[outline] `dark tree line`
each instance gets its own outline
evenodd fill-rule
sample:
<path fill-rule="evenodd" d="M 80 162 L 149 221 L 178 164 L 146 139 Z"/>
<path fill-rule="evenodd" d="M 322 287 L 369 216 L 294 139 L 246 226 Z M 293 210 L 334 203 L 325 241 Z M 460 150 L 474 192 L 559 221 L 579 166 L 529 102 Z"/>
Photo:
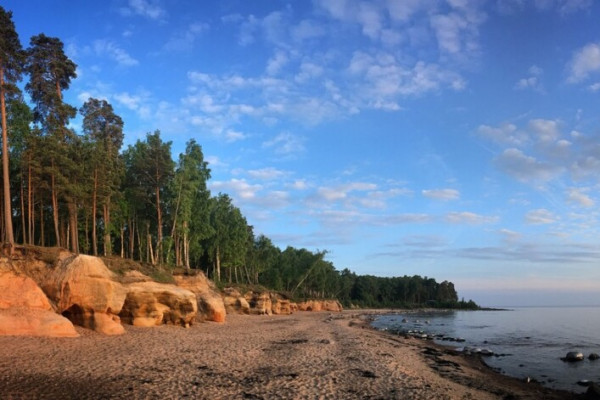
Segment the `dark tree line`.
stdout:
<path fill-rule="evenodd" d="M 124 123 L 107 100 L 90 98 L 78 108 L 65 102 L 63 95 L 76 75 L 76 64 L 66 56 L 60 39 L 41 34 L 31 37 L 28 48 L 23 49 L 12 21 L 12 13 L 0 8 L 0 103 L 2 114 L 2 149 L 3 187 L 0 204 L 0 239 L 11 252 L 14 244 L 64 247 L 76 253 L 126 258 L 149 264 L 202 269 L 217 282 L 261 285 L 287 293 L 292 297 L 337 298 L 348 304 L 364 306 L 404 306 L 434 302 L 442 305 L 457 303 L 457 297 L 452 283 L 419 277 L 383 278 L 356 275 L 347 270 L 337 271 L 331 262 L 325 260 L 326 251 L 317 252 L 289 247 L 282 251 L 263 235 L 255 236 L 252 228 L 227 194 L 212 195 L 206 187 L 211 175 L 200 145 L 192 138 L 175 162 L 171 149 L 172 142 L 163 140 L 159 131 L 148 133 L 145 138 L 123 149 Z M 78 113 L 83 117 L 83 132 L 74 132 L 69 123 Z M 24 84 L 29 101 L 19 89 L 20 82 Z"/>

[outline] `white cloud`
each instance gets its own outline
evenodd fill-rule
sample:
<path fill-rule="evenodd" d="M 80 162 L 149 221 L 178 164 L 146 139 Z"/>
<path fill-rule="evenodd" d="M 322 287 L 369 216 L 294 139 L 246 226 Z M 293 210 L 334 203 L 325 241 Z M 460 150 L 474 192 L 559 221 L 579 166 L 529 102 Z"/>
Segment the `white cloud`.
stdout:
<path fill-rule="evenodd" d="M 567 192 L 567 202 L 572 203 L 579 205 L 583 207 L 593 207 L 595 204 L 594 200 L 585 193 L 590 190 L 586 188 L 570 188 Z"/>
<path fill-rule="evenodd" d="M 360 192 L 376 190 L 377 186 L 375 184 L 362 182 L 354 182 L 330 187 L 319 187 L 317 190 L 317 195 L 318 197 L 327 201 L 334 201 L 347 198 L 349 193 L 355 191 L 362 191 Z"/>
<path fill-rule="evenodd" d="M 286 54 L 283 51 L 279 50 L 275 52 L 274 56 L 269 59 L 267 63 L 266 71 L 268 75 L 274 75 L 278 74 L 281 69 L 287 64 L 289 60 Z"/>
<path fill-rule="evenodd" d="M 200 22 L 196 22 L 188 25 L 186 29 L 183 31 L 178 32 L 171 37 L 164 46 L 166 50 L 175 51 L 188 51 L 192 49 L 198 37 L 210 29 L 210 25 L 206 23 Z"/>
<path fill-rule="evenodd" d="M 534 119 L 529 121 L 529 127 L 535 134 L 536 139 L 543 144 L 555 143 L 560 137 L 560 132 L 559 125 L 558 121 L 553 120 L 539 119 Z"/>
<path fill-rule="evenodd" d="M 589 76 L 592 73 L 600 71 L 600 43 L 590 43 L 575 52 L 570 62 L 569 66 L 570 74 L 568 78 L 568 82 L 573 83 L 577 83 L 586 80 Z"/>
<path fill-rule="evenodd" d="M 136 59 L 131 56 L 124 50 L 119 47 L 113 42 L 105 40 L 95 40 L 93 46 L 95 53 L 99 56 L 106 56 L 114 60 L 121 66 L 129 67 L 138 65 L 140 63 Z"/>
<path fill-rule="evenodd" d="M 431 190 L 423 190 L 422 192 L 423 196 L 433 199 L 445 201 L 456 200 L 460 198 L 460 191 L 453 189 L 435 189 Z"/>
<path fill-rule="evenodd" d="M 521 150 L 514 148 L 505 149 L 502 154 L 495 159 L 495 163 L 501 170 L 517 179 L 524 182 L 533 181 L 539 181 L 546 182 L 558 176 L 564 169 L 564 167 L 540 161 L 533 157 L 525 155 Z"/>
<path fill-rule="evenodd" d="M 160 2 L 155 0 L 128 0 L 128 7 L 121 8 L 121 13 L 124 15 L 138 15 L 154 20 L 161 20 L 166 16 L 166 12 L 162 6 L 161 8 Z"/>
<path fill-rule="evenodd" d="M 542 224 L 550 224 L 556 222 L 559 218 L 546 209 L 537 209 L 528 212 L 525 216 L 525 222 L 529 224 L 533 224 L 537 225 Z"/>
<path fill-rule="evenodd" d="M 228 129 L 225 133 L 225 138 L 227 142 L 233 142 L 241 140 L 246 139 L 246 135 L 243 133 L 232 129 Z"/>
<path fill-rule="evenodd" d="M 513 146 L 523 146 L 528 139 L 524 133 L 518 131 L 516 125 L 509 123 L 504 123 L 498 127 L 494 127 L 487 125 L 480 125 L 477 130 L 478 134 L 487 139 L 499 144 L 505 144 Z"/>
<path fill-rule="evenodd" d="M 529 68 L 528 72 L 528 76 L 519 80 L 515 86 L 516 89 L 524 90 L 529 89 L 544 93 L 544 89 L 541 81 L 543 70 L 535 65 L 534 65 Z"/>
<path fill-rule="evenodd" d="M 262 146 L 265 148 L 271 148 L 274 150 L 275 154 L 287 156 L 291 156 L 296 155 L 305 151 L 304 142 L 304 138 L 292 134 L 288 132 L 282 132 L 270 140 L 263 142 Z"/>
<path fill-rule="evenodd" d="M 259 191 L 263 189 L 262 185 L 254 184 L 256 185 L 249 184 L 246 180 L 242 179 L 235 179 L 235 178 L 228 181 L 209 181 L 208 185 L 210 190 L 214 192 L 233 192 L 235 196 L 243 200 L 249 200 L 254 199 Z"/>
<path fill-rule="evenodd" d="M 588 87 L 590 91 L 595 92 L 596 92 L 600 91 L 600 82 L 595 82 L 597 83 L 592 84 Z"/>
<path fill-rule="evenodd" d="M 323 36 L 326 32 L 324 28 L 316 22 L 311 20 L 302 20 L 299 24 L 291 28 L 291 35 L 295 42 L 300 42 L 306 40 L 317 38 Z"/>
<path fill-rule="evenodd" d="M 286 172 L 272 167 L 267 167 L 269 168 L 265 168 L 247 171 L 248 175 L 254 179 L 267 180 L 272 180 L 280 178 L 286 174 Z"/>
<path fill-rule="evenodd" d="M 470 212 L 451 212 L 446 215 L 445 219 L 448 223 L 457 224 L 468 224 L 472 225 L 496 223 L 500 218 L 493 216 L 486 216 Z"/>

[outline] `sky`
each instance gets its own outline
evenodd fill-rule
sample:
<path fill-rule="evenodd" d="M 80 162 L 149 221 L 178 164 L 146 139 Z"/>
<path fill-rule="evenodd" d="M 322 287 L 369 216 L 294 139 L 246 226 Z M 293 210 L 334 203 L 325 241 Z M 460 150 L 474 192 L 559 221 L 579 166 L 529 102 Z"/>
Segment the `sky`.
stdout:
<path fill-rule="evenodd" d="M 90 97 L 108 100 L 125 122 L 125 147 L 157 130 L 171 143 L 175 159 L 192 137 L 201 145 L 211 171 L 210 192 L 229 194 L 258 234 L 267 235 L 277 246 L 329 251 L 327 258 L 339 269 L 380 276 L 418 275 L 453 281 L 460 296 L 488 306 L 545 305 L 600 305 L 600 6 L 600 2 L 589 0 L 382 0 L 248 1 L 142 0 L 72 1 L 60 0 L 0 0 L 0 5 L 11 11 L 24 48 L 32 36 L 41 33 L 62 39 L 67 54 L 77 65 L 77 77 L 65 93 L 65 101 L 78 108 Z M 72 121 L 73 128 L 81 133 L 81 117 Z"/>

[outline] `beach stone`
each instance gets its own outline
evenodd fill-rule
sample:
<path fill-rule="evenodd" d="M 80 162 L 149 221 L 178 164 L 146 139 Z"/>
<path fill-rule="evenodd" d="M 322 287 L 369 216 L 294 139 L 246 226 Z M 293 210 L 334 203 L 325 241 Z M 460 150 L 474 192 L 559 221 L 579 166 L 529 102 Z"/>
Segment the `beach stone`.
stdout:
<path fill-rule="evenodd" d="M 225 322 L 227 311 L 222 297 L 217 291 L 213 284 L 202 272 L 198 272 L 195 276 L 190 276 L 176 275 L 174 278 L 177 286 L 181 287 L 190 291 L 196 295 L 198 312 L 195 320 L 204 321 Z"/>
<path fill-rule="evenodd" d="M 588 357 L 589 360 L 596 360 L 600 358 L 600 355 L 596 354 L 598 353 L 590 353 Z"/>
<path fill-rule="evenodd" d="M 105 332 L 115 332 L 119 329 L 115 326 L 108 327 L 109 323 L 102 323 L 110 320 L 121 311 L 126 295 L 126 290 L 124 286 L 114 280 L 114 275 L 106 266 L 100 258 L 84 255 L 73 255 L 60 259 L 40 286 L 48 296 L 56 305 L 57 311 L 76 324 L 91 329 L 98 329 Z M 96 320 L 103 321 L 98 325 Z M 104 313 L 106 318 L 99 315 Z"/>
<path fill-rule="evenodd" d="M 586 398 L 591 399 L 600 399 L 600 386 L 596 383 L 591 383 L 588 387 L 587 391 L 586 392 Z"/>
<path fill-rule="evenodd" d="M 0 335 L 25 336 L 70 337 L 75 337 L 79 336 L 71 322 L 64 317 L 55 313 L 48 299 L 41 289 L 31 278 L 8 271 L 3 271 L 0 275 Z"/>
<path fill-rule="evenodd" d="M 222 293 L 223 300 L 227 313 L 234 314 L 250 314 L 250 306 L 247 300 L 241 294 L 237 289 L 233 288 L 225 288 Z"/>
<path fill-rule="evenodd" d="M 127 286 L 127 294 L 121 311 L 119 315 L 123 322 L 137 326 L 149 327 L 164 324 L 176 324 L 184 326 L 189 326 L 193 321 L 196 316 L 198 308 L 196 297 L 192 292 L 174 285 L 154 282 L 137 282 Z"/>
<path fill-rule="evenodd" d="M 568 362 L 574 362 L 581 361 L 584 359 L 584 355 L 580 352 L 568 352 L 565 357 L 564 360 Z"/>

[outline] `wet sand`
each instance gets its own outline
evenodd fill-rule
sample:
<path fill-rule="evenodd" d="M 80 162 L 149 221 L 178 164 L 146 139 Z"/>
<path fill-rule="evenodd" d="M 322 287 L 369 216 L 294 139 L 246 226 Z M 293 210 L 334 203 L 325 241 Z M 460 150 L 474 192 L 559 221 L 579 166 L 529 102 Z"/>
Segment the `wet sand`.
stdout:
<path fill-rule="evenodd" d="M 527 383 L 497 374 L 483 365 L 479 359 L 460 356 L 432 343 L 392 336 L 369 329 L 364 316 L 347 311 L 339 314 L 302 312 L 287 316 L 250 316 L 228 315 L 226 324 L 198 323 L 187 329 L 174 326 L 143 328 L 126 326 L 126 335 L 114 337 L 103 336 L 92 331 L 77 328 L 82 337 L 71 339 L 0 337 L 0 397 L 4 399 L 343 399 L 555 399 L 581 398 L 568 393 L 548 390 L 534 383 Z"/>

